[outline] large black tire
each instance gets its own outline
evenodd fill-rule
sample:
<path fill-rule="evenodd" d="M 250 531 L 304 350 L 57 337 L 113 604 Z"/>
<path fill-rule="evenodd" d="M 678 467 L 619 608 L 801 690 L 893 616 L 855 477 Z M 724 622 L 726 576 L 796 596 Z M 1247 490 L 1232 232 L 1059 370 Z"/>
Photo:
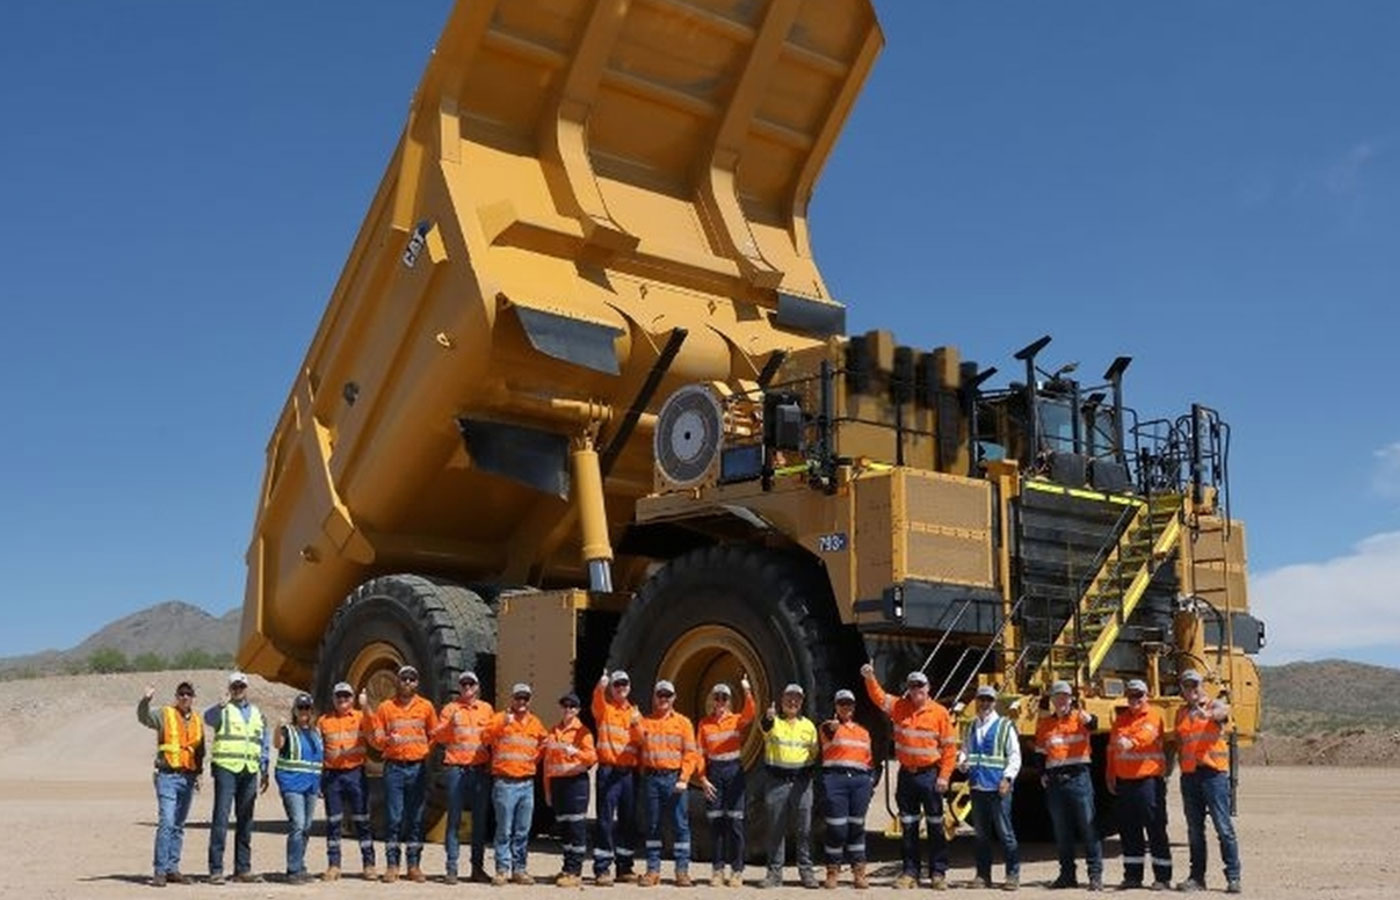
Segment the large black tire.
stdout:
<path fill-rule="evenodd" d="M 644 585 L 620 622 L 609 653 L 609 667 L 627 669 L 633 678 L 633 700 L 647 710 L 654 682 L 665 677 L 677 684 L 677 709 L 697 723 L 714 680 L 729 680 L 740 703 L 736 659 L 743 663 L 758 696 L 759 714 L 787 682 L 803 685 L 807 699 L 803 713 L 816 722 L 829 715 L 835 689 L 857 686 L 860 657 L 853 656 L 859 642 L 836 617 L 828 580 L 819 566 L 806 556 L 746 546 L 733 545 L 700 548 L 666 563 Z M 745 741 L 744 760 L 748 775 L 746 826 L 750 860 L 759 860 L 768 837 L 762 799 L 767 784 L 762 765 L 762 735 L 756 722 Z M 709 860 L 711 851 L 702 793 L 692 790 L 690 802 L 694 859 Z M 819 844 L 819 829 L 814 828 L 814 843 Z M 730 650 L 711 650 L 722 643 Z"/>
<path fill-rule="evenodd" d="M 420 671 L 420 693 L 438 708 L 457 695 L 458 676 L 465 670 L 475 671 L 482 683 L 482 697 L 493 697 L 497 625 L 491 609 L 477 594 L 461 586 L 434 578 L 405 573 L 377 577 L 356 589 L 336 611 L 321 643 L 313 683 L 318 705 L 329 709 L 333 684 L 344 680 L 369 694 L 371 710 L 393 690 L 398 666 L 410 663 Z M 430 790 L 425 824 L 430 829 L 445 809 L 439 753 L 430 757 Z M 369 767 L 376 829 L 382 836 L 380 766 L 373 759 Z"/>

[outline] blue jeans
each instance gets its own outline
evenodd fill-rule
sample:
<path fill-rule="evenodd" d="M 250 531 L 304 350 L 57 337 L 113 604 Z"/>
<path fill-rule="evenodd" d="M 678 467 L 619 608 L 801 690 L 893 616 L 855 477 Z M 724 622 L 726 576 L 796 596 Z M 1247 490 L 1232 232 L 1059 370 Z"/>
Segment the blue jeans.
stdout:
<path fill-rule="evenodd" d="M 1190 879 L 1204 885 L 1208 856 L 1205 834 L 1205 818 L 1208 813 L 1217 834 L 1227 882 L 1239 880 L 1241 870 L 1237 839 L 1229 808 L 1229 773 L 1199 766 L 1193 773 L 1182 773 L 1181 790 L 1188 835 Z"/>
<path fill-rule="evenodd" d="M 156 772 L 153 779 L 158 805 L 158 819 L 153 852 L 153 873 L 158 874 L 179 872 L 185 822 L 191 805 L 196 774 L 192 773 Z"/>
<path fill-rule="evenodd" d="M 310 828 L 314 819 L 314 812 L 317 799 L 316 790 L 305 792 L 282 792 L 282 801 L 288 818 L 289 828 L 286 845 L 286 872 L 290 875 L 306 872 L 305 854 Z"/>
<path fill-rule="evenodd" d="M 423 821 L 427 782 L 426 765 L 422 762 L 405 762 L 389 760 L 385 762 L 383 773 L 387 823 L 386 846 L 386 861 L 389 868 L 397 869 L 400 859 L 400 841 L 406 845 L 407 866 L 411 869 L 420 864 L 423 842 Z"/>
<path fill-rule="evenodd" d="M 251 873 L 251 843 L 254 807 L 259 785 L 259 773 L 250 771 L 234 773 L 220 766 L 212 766 L 214 787 L 213 815 L 209 840 L 208 863 L 210 875 L 222 874 L 226 839 L 231 811 L 236 821 L 234 868 L 236 874 Z"/>
<path fill-rule="evenodd" d="M 354 825 L 361 851 L 362 863 L 371 868 L 375 863 L 372 829 L 368 809 L 368 785 L 364 767 L 360 766 L 349 770 L 325 769 L 322 776 L 322 792 L 325 802 L 327 821 L 327 850 L 328 864 L 338 868 L 341 864 L 341 850 L 340 843 L 343 820 L 348 813 Z"/>
<path fill-rule="evenodd" d="M 551 790 L 555 819 L 562 833 L 563 872 L 581 876 L 584 857 L 587 852 L 587 809 L 589 797 L 589 778 L 587 772 L 576 775 L 552 779 Z"/>
<path fill-rule="evenodd" d="M 996 791 L 972 790 L 970 794 L 972 802 L 971 811 L 976 838 L 975 858 L 977 876 L 990 881 L 993 858 L 992 840 L 994 835 L 1000 842 L 1005 858 L 1007 879 L 1019 876 L 1020 865 L 1017 840 L 1011 822 L 1012 793 L 1008 791 L 1004 796 Z"/>
<path fill-rule="evenodd" d="M 533 779 L 511 780 L 499 777 L 494 780 L 492 796 L 496 819 L 494 846 L 495 867 L 498 874 L 523 873 L 527 871 L 528 840 L 533 816 L 535 791 Z"/>
<path fill-rule="evenodd" d="M 444 768 L 447 808 L 447 817 L 445 838 L 446 872 L 457 875 L 460 853 L 460 826 L 464 807 L 470 811 L 470 863 L 474 871 L 484 869 L 484 851 L 488 829 L 488 819 L 491 802 L 491 777 L 488 765 L 470 766 L 448 764 Z"/>
<path fill-rule="evenodd" d="M 1102 845 L 1096 830 L 1093 783 L 1087 766 L 1078 766 L 1060 776 L 1054 769 L 1048 770 L 1047 777 L 1046 800 L 1058 851 L 1060 878 L 1075 880 L 1076 864 L 1075 858 L 1076 842 L 1082 842 L 1086 849 L 1087 872 L 1090 879 L 1102 878 L 1103 866 Z"/>
<path fill-rule="evenodd" d="M 649 773 L 644 776 L 644 793 L 647 813 L 646 866 L 648 872 L 659 872 L 663 844 L 662 837 L 663 821 L 670 820 L 673 832 L 673 851 L 676 872 L 680 873 L 688 870 L 690 860 L 691 840 L 688 812 L 687 790 L 676 791 L 676 787 L 679 777 L 679 771 L 663 771 L 659 773 Z"/>
<path fill-rule="evenodd" d="M 715 800 L 706 800 L 706 815 L 712 839 L 714 870 L 719 871 L 727 862 L 736 875 L 743 873 L 745 858 L 745 831 L 746 779 L 741 763 L 737 759 L 707 762 L 707 776 L 718 794 Z"/>
<path fill-rule="evenodd" d="M 1167 828 L 1167 811 L 1165 799 L 1165 781 L 1162 776 L 1128 780 L 1119 779 L 1117 783 L 1119 824 L 1125 883 L 1142 883 L 1149 845 L 1155 882 L 1169 883 L 1172 876 L 1172 864 Z"/>
<path fill-rule="evenodd" d="M 597 832 L 594 847 L 594 875 L 607 873 L 616 857 L 618 876 L 630 875 L 634 869 L 635 821 L 635 772 L 632 768 L 600 765 L 597 772 L 595 809 L 597 820 Z"/>
<path fill-rule="evenodd" d="M 902 830 L 901 842 L 902 874 L 917 877 L 920 869 L 919 834 L 921 820 L 926 819 L 929 842 L 929 868 L 932 875 L 945 875 L 949 865 L 946 836 L 943 827 L 943 797 L 936 790 L 937 771 L 935 766 L 913 774 L 901 766 L 897 777 L 896 792 L 896 803 L 900 818 Z"/>
<path fill-rule="evenodd" d="M 823 817 L 825 821 L 824 846 L 826 860 L 829 865 L 839 865 L 843 862 L 862 863 L 866 861 L 865 832 L 865 817 L 872 797 L 873 781 L 870 773 L 844 767 L 826 767 L 822 774 L 823 794 Z"/>

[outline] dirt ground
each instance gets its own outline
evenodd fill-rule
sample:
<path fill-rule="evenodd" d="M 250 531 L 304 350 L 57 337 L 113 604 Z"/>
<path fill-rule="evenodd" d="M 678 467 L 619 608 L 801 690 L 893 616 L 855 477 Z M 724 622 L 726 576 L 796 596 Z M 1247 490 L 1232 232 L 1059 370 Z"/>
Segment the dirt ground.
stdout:
<path fill-rule="evenodd" d="M 62 677 L 0 684 L 0 832 L 7 839 L 0 865 L 0 897 L 98 897 L 147 896 L 155 809 L 149 774 L 154 741 L 133 715 L 148 675 Z M 1400 826 L 1400 782 L 1383 769 L 1267 766 L 1245 769 L 1239 819 L 1246 892 L 1259 897 L 1391 898 L 1400 895 L 1400 861 L 1395 852 Z M 282 809 L 274 787 L 259 799 L 253 866 L 271 880 L 261 885 L 168 887 L 166 892 L 251 897 L 334 896 L 338 897 L 447 896 L 452 892 L 498 892 L 507 898 L 558 892 L 542 880 L 559 869 L 558 844 L 539 842 L 532 848 L 530 868 L 542 881 L 536 888 L 397 884 L 389 886 L 352 881 L 296 887 L 273 882 L 283 867 Z M 186 834 L 183 869 L 192 876 L 204 874 L 211 795 L 208 785 L 195 803 Z M 1023 848 L 1022 895 L 1063 897 L 1043 889 L 1056 870 L 1052 847 L 1036 844 Z M 897 870 L 898 848 L 871 837 L 877 863 L 874 893 L 883 893 Z M 255 681 L 251 694 L 273 721 L 283 713 L 290 691 Z M 971 838 L 959 837 L 954 846 L 952 880 L 955 889 L 971 877 Z M 1171 827 L 1178 878 L 1184 876 L 1186 856 L 1182 818 L 1174 795 Z M 222 684 L 217 673 L 193 673 L 202 705 L 216 700 Z M 1106 844 L 1108 883 L 1122 876 L 1117 839 Z M 444 865 L 441 847 L 428 847 L 423 866 L 436 879 Z M 316 837 L 307 855 L 313 872 L 324 867 L 324 840 Z M 158 699 L 170 697 L 180 673 L 164 673 L 157 679 Z M 1209 879 L 1214 888 L 1224 887 L 1213 838 Z M 656 893 L 632 887 L 613 887 L 614 896 Z M 774 897 L 807 895 L 801 888 L 786 887 Z M 699 886 L 683 893 L 701 896 L 721 891 Z M 872 807 L 871 827 L 883 826 Z"/>

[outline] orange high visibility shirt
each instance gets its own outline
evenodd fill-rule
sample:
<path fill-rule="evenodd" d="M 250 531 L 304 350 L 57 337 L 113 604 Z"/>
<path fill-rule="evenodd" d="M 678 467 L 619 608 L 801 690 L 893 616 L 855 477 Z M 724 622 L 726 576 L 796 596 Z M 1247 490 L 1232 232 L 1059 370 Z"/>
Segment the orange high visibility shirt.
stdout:
<path fill-rule="evenodd" d="M 872 702 L 891 718 L 894 728 L 896 757 L 902 768 L 917 770 L 925 769 L 936 764 L 939 768 L 938 778 L 949 779 L 955 767 L 959 739 L 946 708 L 931 698 L 922 708 L 916 709 L 913 703 L 905 698 L 887 694 L 873 676 L 865 679 L 867 693 Z"/>
<path fill-rule="evenodd" d="M 701 752 L 696 769 L 696 775 L 704 775 L 707 763 L 734 760 L 739 760 L 745 730 L 756 718 L 756 704 L 751 692 L 746 692 L 744 705 L 739 713 L 728 712 L 720 716 L 709 715 L 700 720 L 697 737 Z"/>
<path fill-rule="evenodd" d="M 343 716 L 333 710 L 320 716 L 316 722 L 323 740 L 324 752 L 323 768 L 329 770 L 350 770 L 365 764 L 373 726 L 368 715 L 362 711 L 351 707 Z"/>
<path fill-rule="evenodd" d="M 1161 776 L 1165 774 L 1164 731 L 1164 721 L 1159 710 L 1147 705 L 1141 712 L 1135 713 L 1129 709 L 1123 709 L 1118 712 L 1109 738 L 1108 759 L 1108 770 L 1115 778 L 1136 779 Z M 1119 746 L 1120 739 L 1125 737 L 1132 743 L 1126 749 Z"/>
<path fill-rule="evenodd" d="M 1217 721 L 1211 713 L 1209 706 L 1184 707 L 1177 712 L 1175 725 L 1179 747 L 1180 770 L 1185 774 L 1193 773 L 1200 765 L 1218 772 L 1229 771 L 1229 747 L 1224 735 L 1227 722 Z"/>
<path fill-rule="evenodd" d="M 586 773 L 598 759 L 592 735 L 582 723 L 576 719 L 572 725 L 566 727 L 562 723 L 554 727 L 548 735 L 544 752 L 545 779 L 568 777 Z"/>
<path fill-rule="evenodd" d="M 603 765 L 625 767 L 634 767 L 638 764 L 639 750 L 632 733 L 632 727 L 641 717 L 640 710 L 629 701 L 615 702 L 607 697 L 607 690 L 600 684 L 596 684 L 593 692 L 591 708 L 597 729 L 597 750 L 599 762 Z"/>
<path fill-rule="evenodd" d="M 487 728 L 484 737 L 492 749 L 492 771 L 494 775 L 521 778 L 532 776 L 536 773 L 538 764 L 548 732 L 539 718 L 532 713 L 527 712 L 520 718 L 507 710 L 495 714 Z"/>
<path fill-rule="evenodd" d="M 374 744 L 386 760 L 409 762 L 421 761 L 427 757 L 430 747 L 430 736 L 437 726 L 437 715 L 432 703 L 420 695 L 415 695 L 406 703 L 401 703 L 394 697 L 381 702 L 376 712 L 374 730 Z"/>
<path fill-rule="evenodd" d="M 838 723 L 834 733 L 829 737 L 824 728 L 820 728 L 822 766 L 826 768 L 846 768 L 869 772 L 873 767 L 873 759 L 871 737 L 867 729 L 853 721 L 842 723 Z"/>
<path fill-rule="evenodd" d="M 1082 720 L 1079 709 L 1071 708 L 1064 716 L 1057 715 L 1053 710 L 1038 719 L 1035 738 L 1035 750 L 1045 757 L 1044 768 L 1048 770 L 1073 765 L 1088 765 L 1091 761 L 1091 734 L 1089 725 Z"/>
<path fill-rule="evenodd" d="M 453 701 L 446 704 L 439 715 L 439 724 L 433 735 L 434 742 L 444 745 L 445 751 L 443 761 L 448 764 L 473 766 L 487 764 L 490 760 L 490 749 L 484 741 L 484 731 L 495 714 L 492 706 L 484 701 L 476 700 L 469 704 L 459 701 Z"/>
<path fill-rule="evenodd" d="M 699 765 L 699 755 L 692 724 L 688 718 L 673 709 L 662 717 L 654 714 L 642 718 L 633 728 L 634 738 L 640 749 L 641 765 L 647 769 L 677 771 L 679 780 L 688 781 Z"/>

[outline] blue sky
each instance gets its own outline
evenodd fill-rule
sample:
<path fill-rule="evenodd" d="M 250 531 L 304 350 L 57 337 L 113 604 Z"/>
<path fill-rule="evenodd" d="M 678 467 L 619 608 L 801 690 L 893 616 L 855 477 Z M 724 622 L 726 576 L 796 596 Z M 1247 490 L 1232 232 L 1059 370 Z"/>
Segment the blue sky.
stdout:
<path fill-rule="evenodd" d="M 1234 426 L 1234 510 L 1248 520 L 1255 601 L 1275 640 L 1264 661 L 1336 654 L 1400 666 L 1400 416 L 1392 347 L 1400 320 L 1400 53 L 1400 6 L 1390 3 L 935 3 L 877 2 L 888 44 L 825 172 L 811 213 L 817 254 L 831 288 L 849 305 L 852 330 L 886 326 L 911 345 L 959 344 L 967 357 L 1011 371 L 1010 353 L 1045 331 L 1057 335 L 1046 359 L 1078 361 L 1095 375 L 1119 352 L 1137 357 L 1128 380 L 1134 406 L 1176 412 L 1197 398 L 1222 409 Z M 166 4 L 76 1 L 0 5 L 0 292 L 7 338 L 0 368 L 5 440 L 0 441 L 0 562 L 9 594 L 0 655 L 68 645 L 117 615 L 154 602 L 181 598 L 219 613 L 241 603 L 246 548 L 266 439 L 401 127 L 405 109 L 449 3 Z"/>

